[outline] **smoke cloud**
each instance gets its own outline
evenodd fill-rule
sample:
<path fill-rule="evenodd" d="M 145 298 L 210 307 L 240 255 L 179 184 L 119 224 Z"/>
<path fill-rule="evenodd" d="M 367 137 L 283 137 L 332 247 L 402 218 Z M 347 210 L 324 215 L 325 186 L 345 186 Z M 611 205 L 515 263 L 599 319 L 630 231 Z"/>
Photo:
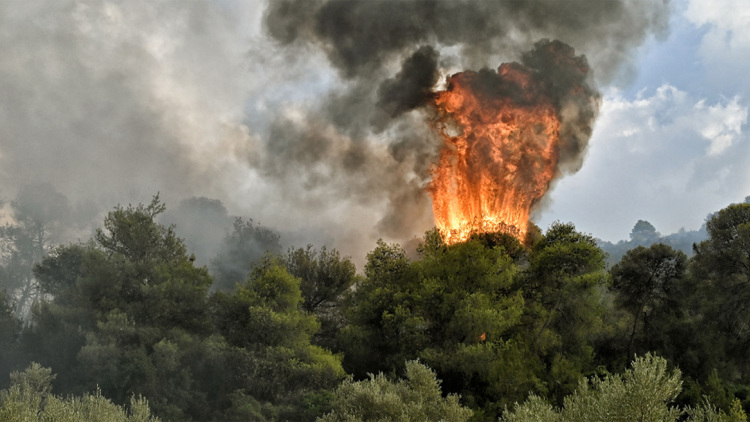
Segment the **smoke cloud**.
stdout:
<path fill-rule="evenodd" d="M 21 186 L 50 186 L 68 198 L 67 210 L 99 208 L 100 214 L 118 203 L 145 202 L 158 191 L 172 209 L 188 196 L 220 199 L 231 215 L 242 215 L 281 231 L 286 243 L 327 243 L 355 254 L 371 249 L 374 239 L 402 240 L 418 235 L 433 225 L 429 198 L 425 191 L 441 142 L 429 127 L 425 100 L 449 74 L 466 69 L 496 68 L 500 62 L 521 60 L 540 38 L 559 39 L 586 55 L 600 84 L 627 77 L 632 50 L 653 34 L 665 34 L 669 5 L 661 0 L 613 1 L 350 1 L 284 0 L 265 3 L 216 1 L 172 2 L 83 0 L 0 2 L 0 157 L 0 196 L 13 199 Z"/>
<path fill-rule="evenodd" d="M 272 162 L 277 174 L 289 175 L 287 169 L 303 166 L 325 169 L 336 177 L 308 177 L 306 190 L 321 183 L 328 187 L 339 182 L 342 186 L 324 201 L 337 202 L 344 198 L 363 203 L 377 203 L 384 207 L 376 226 L 378 236 L 411 236 L 432 225 L 425 188 L 429 183 L 431 166 L 435 164 L 443 141 L 426 128 L 432 110 L 424 106 L 447 75 L 468 68 L 480 69 L 480 75 L 498 74 L 488 70 L 505 61 L 518 61 L 538 72 L 547 85 L 544 91 L 553 96 L 562 121 L 559 169 L 564 173 L 580 168 L 597 109 L 595 83 L 610 83 L 627 77 L 633 50 L 651 35 L 665 35 L 669 4 L 661 1 L 562 2 L 550 1 L 377 1 L 373 2 L 284 0 L 270 3 L 264 17 L 264 27 L 282 48 L 323 54 L 340 81 L 312 107 L 303 111 L 306 121 L 297 120 L 294 132 L 290 121 L 282 122 L 287 131 L 268 138 L 267 150 L 283 152 L 264 157 L 266 166 Z M 575 57 L 567 42 L 587 57 L 597 79 L 593 81 L 585 58 L 579 63 L 550 63 L 551 57 Z M 561 55 L 546 54 L 536 42 L 544 38 L 564 41 L 547 43 L 547 48 L 569 48 L 571 52 Z M 571 86 L 583 86 L 587 91 L 573 96 L 569 92 Z M 347 160 L 356 150 L 357 160 Z"/>
<path fill-rule="evenodd" d="M 380 72 L 391 61 L 403 58 L 404 52 L 412 51 L 422 45 L 456 47 L 462 66 L 470 68 L 497 66 L 497 57 L 507 57 L 528 49 L 541 38 L 558 39 L 571 45 L 588 56 L 603 80 L 610 80 L 622 71 L 621 66 L 627 63 L 633 48 L 641 44 L 649 34 L 666 35 L 669 6 L 667 1 L 653 0 L 591 2 L 587 0 L 556 1 L 552 0 L 508 1 L 493 2 L 470 0 L 403 1 L 389 0 L 372 2 L 288 0 L 270 2 L 264 22 L 269 34 L 281 43 L 287 45 L 297 42 L 314 44 L 325 51 L 330 61 L 348 79 Z"/>

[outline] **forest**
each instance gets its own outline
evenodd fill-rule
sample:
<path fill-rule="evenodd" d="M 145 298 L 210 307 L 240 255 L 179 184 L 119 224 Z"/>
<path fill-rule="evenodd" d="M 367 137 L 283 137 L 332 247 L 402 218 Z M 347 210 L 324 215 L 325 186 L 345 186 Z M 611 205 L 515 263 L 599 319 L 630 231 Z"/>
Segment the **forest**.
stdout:
<path fill-rule="evenodd" d="M 228 217 L 218 201 L 194 198 L 169 211 L 157 194 L 150 203 L 114 207 L 88 240 L 55 244 L 55 235 L 66 223 L 16 200 L 10 203 L 15 218 L 1 227 L 0 315 L 0 420 L 232 421 L 747 421 L 750 393 L 750 203 L 731 204 L 706 220 L 706 239 L 693 245 L 689 255 L 664 243 L 633 247 L 612 264 L 592 236 L 578 231 L 572 223 L 554 223 L 545 230 L 532 225 L 524 243 L 504 233 L 480 233 L 461 243 L 447 246 L 436 230 L 427 231 L 415 250 L 378 240 L 359 271 L 345 251 L 309 246 L 281 249 L 277 233 L 248 219 Z M 179 212 L 191 209 L 213 209 L 222 221 L 232 221 L 231 231 L 204 235 Z M 202 241 L 218 245 L 216 255 L 208 256 Z"/>

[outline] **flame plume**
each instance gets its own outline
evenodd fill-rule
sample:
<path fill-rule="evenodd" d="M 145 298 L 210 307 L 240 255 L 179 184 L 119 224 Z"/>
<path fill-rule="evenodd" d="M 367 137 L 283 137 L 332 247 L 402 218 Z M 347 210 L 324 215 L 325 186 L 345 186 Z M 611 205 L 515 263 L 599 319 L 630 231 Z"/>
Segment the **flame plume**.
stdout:
<path fill-rule="evenodd" d="M 584 56 L 576 57 L 572 48 L 558 41 L 544 41 L 537 43 L 535 50 L 524 55 L 523 64 L 509 63 L 501 65 L 496 72 L 485 70 L 478 72 L 468 71 L 450 76 L 446 90 L 434 94 L 433 103 L 438 112 L 433 126 L 443 137 L 445 142 L 429 188 L 432 198 L 436 225 L 447 244 L 465 241 L 473 233 L 502 231 L 525 241 L 531 211 L 548 190 L 552 181 L 561 171 L 561 164 L 579 166 L 598 106 L 598 93 L 585 83 L 588 67 Z"/>

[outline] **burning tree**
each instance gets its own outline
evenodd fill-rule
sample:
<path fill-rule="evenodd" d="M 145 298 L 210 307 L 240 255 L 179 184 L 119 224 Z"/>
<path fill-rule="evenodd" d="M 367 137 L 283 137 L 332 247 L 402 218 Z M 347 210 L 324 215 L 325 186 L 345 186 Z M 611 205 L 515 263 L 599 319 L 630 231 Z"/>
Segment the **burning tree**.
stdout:
<path fill-rule="evenodd" d="M 434 93 L 433 102 L 438 114 L 432 124 L 445 141 L 428 190 L 432 194 L 435 223 L 447 244 L 465 241 L 473 233 L 500 231 L 511 234 L 524 242 L 531 212 L 548 190 L 553 180 L 565 170 L 577 170 L 592 129 L 592 125 L 598 110 L 599 93 L 588 84 L 589 68 L 585 56 L 576 56 L 573 48 L 559 41 L 541 40 L 533 50 L 523 55 L 521 63 L 503 63 L 496 72 L 486 69 L 476 72 L 468 71 L 449 76 L 447 90 Z"/>

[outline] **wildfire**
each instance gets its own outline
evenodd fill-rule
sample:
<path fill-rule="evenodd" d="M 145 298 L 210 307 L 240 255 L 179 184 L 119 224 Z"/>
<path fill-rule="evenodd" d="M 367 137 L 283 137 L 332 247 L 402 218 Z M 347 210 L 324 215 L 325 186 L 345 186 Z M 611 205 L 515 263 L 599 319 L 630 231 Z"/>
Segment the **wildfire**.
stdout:
<path fill-rule="evenodd" d="M 487 69 L 479 72 L 468 71 L 450 76 L 447 90 L 435 93 L 433 100 L 438 113 L 434 125 L 445 141 L 429 190 L 432 196 L 435 222 L 446 243 L 451 244 L 467 240 L 472 233 L 501 231 L 511 234 L 523 242 L 526 236 L 531 210 L 546 193 L 554 177 L 559 174 L 558 161 L 561 149 L 561 130 L 571 139 L 581 134 L 569 134 L 560 116 L 563 100 L 580 97 L 589 102 L 594 98 L 587 87 L 569 83 L 569 78 L 562 84 L 555 80 L 551 82 L 537 69 L 516 62 L 500 65 L 496 73 Z M 566 75 L 578 75 L 581 80 L 588 70 L 584 58 L 573 57 L 571 48 L 559 42 L 548 43 L 541 48 L 555 66 L 568 65 Z M 585 116 L 592 121 L 596 112 L 595 108 Z M 581 143 L 579 138 L 562 142 Z M 583 145 L 591 133 L 584 134 Z"/>

